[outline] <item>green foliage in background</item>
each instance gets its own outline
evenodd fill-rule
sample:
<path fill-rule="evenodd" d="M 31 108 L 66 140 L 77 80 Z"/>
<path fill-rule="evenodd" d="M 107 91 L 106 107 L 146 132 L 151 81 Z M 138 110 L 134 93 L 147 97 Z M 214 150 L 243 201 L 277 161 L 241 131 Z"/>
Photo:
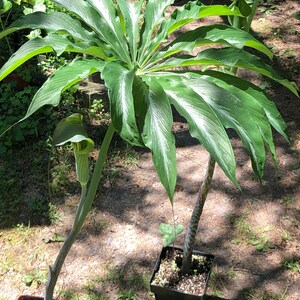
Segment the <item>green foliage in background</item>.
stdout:
<path fill-rule="evenodd" d="M 25 121 L 14 126 L 1 137 L 0 148 L 0 155 L 4 153 L 13 146 L 23 145 L 25 141 L 28 143 L 30 139 L 44 138 L 51 134 L 55 127 L 55 123 L 52 117 L 53 108 L 49 107 L 38 113 L 32 118 L 25 120 Z M 32 86 L 25 87 L 24 90 L 18 91 L 14 90 L 13 84 L 0 84 L 0 135 L 21 118 L 31 101 L 33 95 L 39 88 Z"/>

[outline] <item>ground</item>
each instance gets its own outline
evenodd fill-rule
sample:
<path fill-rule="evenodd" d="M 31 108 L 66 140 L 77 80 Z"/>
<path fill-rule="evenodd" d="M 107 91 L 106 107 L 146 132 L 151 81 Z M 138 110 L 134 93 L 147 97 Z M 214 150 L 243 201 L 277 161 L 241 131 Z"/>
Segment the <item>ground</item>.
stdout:
<path fill-rule="evenodd" d="M 269 159 L 261 186 L 256 180 L 251 170 L 251 164 L 239 140 L 233 135 L 232 142 L 237 159 L 237 176 L 243 191 L 237 190 L 224 175 L 220 168 L 216 168 L 211 192 L 208 197 L 198 230 L 196 249 L 216 255 L 208 293 L 216 299 L 277 299 L 300 300 L 300 230 L 299 226 L 300 210 L 300 100 L 285 89 L 246 72 L 240 72 L 241 76 L 247 77 L 264 87 L 271 93 L 291 132 L 291 145 L 275 133 L 278 159 L 278 172 Z M 63 267 L 56 289 L 56 299 L 154 299 L 149 292 L 148 282 L 153 266 L 162 246 L 162 240 L 158 230 L 159 223 L 172 223 L 172 208 L 154 170 L 149 151 L 126 148 L 111 164 L 103 179 L 92 210 L 77 241 L 73 247 Z M 58 238 L 65 236 L 71 226 L 79 195 L 75 187 L 61 193 L 60 201 L 53 198 L 52 225 L 46 225 L 42 220 L 39 226 L 26 222 L 26 212 L 19 217 L 21 221 L 7 228 L 0 228 L 0 300 L 14 300 L 21 294 L 42 295 L 48 266 L 52 264 L 61 245 Z M 300 85 L 300 21 L 292 16 L 300 10 L 299 1 L 273 1 L 275 5 L 260 7 L 252 27 L 257 37 L 265 42 L 275 53 L 274 67 L 283 75 Z M 178 180 L 175 197 L 174 211 L 177 222 L 186 226 L 192 210 L 208 156 L 204 148 L 188 135 L 186 123 L 176 120 L 174 127 L 177 142 Z M 32 185 L 23 188 L 26 196 L 37 192 Z M 30 170 L 24 168 L 19 176 L 30 176 Z M 182 234 L 175 243 L 182 246 L 183 240 Z"/>

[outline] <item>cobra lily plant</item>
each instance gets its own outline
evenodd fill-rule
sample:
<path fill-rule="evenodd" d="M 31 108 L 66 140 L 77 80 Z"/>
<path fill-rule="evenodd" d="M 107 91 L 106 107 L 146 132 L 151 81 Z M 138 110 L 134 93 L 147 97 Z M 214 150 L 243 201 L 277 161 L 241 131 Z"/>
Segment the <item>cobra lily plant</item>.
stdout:
<path fill-rule="evenodd" d="M 59 106 L 61 93 L 93 73 L 100 72 L 108 91 L 110 106 L 111 123 L 104 138 L 94 171 L 81 198 L 74 224 L 76 230 L 72 230 L 58 256 L 55 264 L 50 270 L 45 299 L 52 299 L 55 285 L 62 264 L 81 227 L 94 199 L 109 144 L 114 133 L 118 133 L 122 139 L 134 146 L 148 147 L 152 153 L 153 162 L 161 182 L 172 204 L 176 182 L 176 153 L 175 140 L 172 130 L 173 117 L 171 106 L 188 121 L 190 134 L 202 144 L 210 154 L 209 169 L 213 171 L 216 162 L 235 186 L 239 187 L 236 177 L 236 164 L 233 150 L 226 129 L 231 128 L 237 132 L 251 158 L 253 169 L 258 178 L 262 177 L 266 159 L 266 148 L 270 153 L 276 165 L 276 157 L 272 134 L 272 127 L 288 140 L 287 126 L 273 103 L 265 92 L 248 81 L 238 78 L 232 70 L 238 68 L 251 70 L 270 78 L 297 94 L 296 87 L 277 73 L 274 69 L 257 56 L 246 51 L 243 47 L 248 47 L 272 59 L 271 51 L 247 32 L 222 24 L 204 25 L 188 31 L 179 30 L 186 24 L 211 16 L 243 16 L 237 7 L 230 7 L 219 5 L 206 6 L 199 1 L 192 1 L 168 14 L 167 11 L 175 0 L 138 0 L 134 1 L 118 0 L 52 0 L 63 8 L 63 12 L 37 12 L 23 16 L 0 33 L 0 39 L 18 30 L 31 29 L 42 29 L 42 35 L 29 40 L 18 49 L 0 70 L 0 80 L 29 59 L 39 54 L 52 52 L 58 55 L 67 52 L 79 54 L 72 62 L 61 67 L 52 74 L 33 97 L 32 101 L 23 119 L 30 117 L 34 112 L 46 105 Z M 72 140 L 77 134 L 76 129 L 81 122 L 80 116 L 71 116 L 71 122 L 65 121 L 60 125 L 59 133 L 66 123 L 74 135 L 56 139 L 58 145 L 71 140 L 76 155 L 82 154 L 86 155 L 92 142 L 86 139 Z M 195 228 L 190 227 L 185 252 L 189 253 L 193 247 L 192 236 L 196 234 Z M 189 270 L 189 258 L 184 263 L 183 269 Z M 69 126 L 73 121 L 77 124 L 74 128 Z M 208 189 L 204 188 L 201 193 L 206 194 Z M 207 178 L 211 178 L 212 173 L 208 172 Z"/>

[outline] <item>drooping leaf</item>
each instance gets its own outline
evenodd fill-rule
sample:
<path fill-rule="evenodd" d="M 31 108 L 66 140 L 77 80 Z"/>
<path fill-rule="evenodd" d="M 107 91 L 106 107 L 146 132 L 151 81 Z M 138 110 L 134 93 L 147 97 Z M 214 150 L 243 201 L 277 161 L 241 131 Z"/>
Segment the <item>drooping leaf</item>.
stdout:
<path fill-rule="evenodd" d="M 236 87 L 236 85 L 230 85 L 225 82 L 221 80 L 217 80 L 216 78 L 212 77 L 203 77 L 203 78 L 215 83 L 220 87 L 229 92 L 236 97 L 241 101 L 245 111 L 247 111 L 249 118 L 252 122 L 253 126 L 256 126 L 258 131 L 268 148 L 272 156 L 274 162 L 277 167 L 277 161 L 274 143 L 273 140 L 272 132 L 269 119 L 265 113 L 264 107 L 260 103 L 265 103 L 265 99 L 263 97 L 259 97 L 263 100 L 260 101 L 252 96 L 258 96 L 258 94 L 252 95 L 243 91 L 242 89 Z M 259 171 L 259 176 L 262 176 L 262 172 Z M 240 80 L 234 80 L 237 82 Z"/>
<path fill-rule="evenodd" d="M 262 178 L 266 160 L 265 144 L 266 138 L 271 146 L 273 145 L 271 130 L 268 120 L 263 109 L 260 105 L 256 105 L 249 101 L 249 95 L 241 93 L 237 96 L 229 90 L 227 90 L 210 82 L 204 78 L 202 79 L 190 73 L 187 83 L 191 89 L 202 97 L 213 110 L 220 120 L 224 127 L 228 128 L 232 128 L 237 132 L 249 154 L 250 154 L 253 169 L 259 178 Z"/>
<path fill-rule="evenodd" d="M 203 73 L 209 76 L 209 80 L 217 84 L 221 82 L 223 84 L 227 83 L 226 89 L 231 90 L 229 89 L 233 86 L 248 94 L 252 97 L 252 101 L 256 101 L 260 105 L 261 105 L 264 110 L 267 117 L 270 123 L 288 142 L 289 138 L 288 132 L 287 125 L 283 119 L 277 108 L 275 104 L 264 91 L 252 83 L 242 79 L 236 80 L 236 76 L 234 76 L 220 72 L 212 71 L 213 70 L 208 70 Z"/>
<path fill-rule="evenodd" d="M 176 155 L 175 140 L 171 131 L 173 122 L 171 107 L 168 99 L 162 87 L 156 80 L 146 77 L 142 77 L 143 81 L 139 81 L 135 86 L 135 92 L 134 90 L 136 112 L 140 119 L 141 134 L 145 145 L 152 151 L 153 162 L 162 183 L 166 190 L 169 197 L 172 203 L 175 189 L 177 173 L 176 170 Z"/>
<path fill-rule="evenodd" d="M 61 93 L 78 82 L 92 74 L 96 72 L 101 72 L 103 68 L 104 63 L 101 61 L 90 59 L 75 59 L 71 63 L 56 70 L 56 72 L 50 76 L 34 96 L 32 101 L 25 116 L 19 121 L 21 121 L 27 118 L 40 108 L 45 105 L 50 105 L 55 106 L 59 105 Z"/>
<path fill-rule="evenodd" d="M 107 58 L 104 52 L 104 48 L 93 46 L 88 45 L 90 44 L 78 43 L 74 44 L 66 37 L 54 34 L 52 34 L 42 38 L 39 37 L 28 41 L 19 48 L 2 67 L 0 70 L 0 81 L 13 71 L 18 67 L 33 57 L 42 54 L 51 52 L 55 52 L 58 56 L 67 51 L 77 53 L 82 53 L 92 55 L 103 59 Z"/>
<path fill-rule="evenodd" d="M 164 62 L 156 66 L 149 68 L 148 72 L 154 72 L 154 71 L 170 69 L 181 67 L 195 66 L 200 65 L 205 66 L 209 65 L 220 66 L 224 66 L 232 68 L 242 68 L 252 70 L 257 72 L 270 78 L 286 87 L 290 90 L 296 95 L 298 95 L 297 89 L 294 84 L 283 78 L 279 75 L 275 69 L 268 65 L 261 59 L 256 56 L 249 53 L 241 49 L 231 48 L 207 49 L 201 52 L 196 56 L 187 56 L 176 57 L 168 59 Z"/>
<path fill-rule="evenodd" d="M 206 45 L 212 43 L 228 45 L 241 49 L 246 46 L 253 48 L 267 55 L 271 59 L 273 56 L 272 52 L 264 45 L 257 40 L 250 34 L 242 30 L 237 29 L 226 25 L 220 24 L 213 24 L 215 25 L 203 26 L 199 27 L 196 29 L 182 34 L 177 38 L 169 45 L 163 50 L 168 52 L 163 56 L 167 58 L 167 54 L 170 50 L 173 54 L 176 51 L 191 51 L 197 46 Z"/>
<path fill-rule="evenodd" d="M 81 40 L 86 40 L 90 41 L 97 40 L 95 35 L 85 29 L 80 23 L 80 22 L 73 18 L 69 15 L 65 13 L 61 12 L 43 13 L 45 12 L 34 12 L 34 13 L 22 16 L 8 27 L 0 33 L 0 39 L 7 35 L 19 30 L 30 28 L 33 29 L 44 29 L 48 31 L 58 31 L 68 33 L 75 38 Z"/>
<path fill-rule="evenodd" d="M 287 130 L 287 126 L 281 116 L 273 102 L 269 100 L 267 96 L 263 92 L 263 91 L 246 81 L 240 80 L 235 80 L 228 75 L 219 77 L 223 78 L 228 80 L 226 82 L 214 75 L 213 77 L 207 77 L 206 79 L 229 91 L 244 102 L 245 110 L 247 109 L 250 115 L 256 115 L 256 118 L 253 118 L 255 123 L 259 130 L 261 135 L 271 154 L 274 162 L 275 166 L 277 166 L 277 160 L 274 142 L 271 129 L 270 124 L 284 137 L 289 141 Z M 258 113 L 260 107 L 262 108 L 266 116 L 265 117 Z"/>
<path fill-rule="evenodd" d="M 110 108 L 112 120 L 114 127 L 121 136 L 122 137 L 131 144 L 136 145 L 142 145 L 140 136 L 138 128 L 136 123 L 133 96 L 132 92 L 134 76 L 135 76 L 135 69 L 129 70 L 125 68 L 121 65 L 117 63 L 113 62 L 106 63 L 102 73 L 102 76 L 108 89 L 109 93 L 110 104 Z"/>
<path fill-rule="evenodd" d="M 4 64 L 0 70 L 0 81 L 8 75 L 18 67 L 31 58 L 39 54 L 52 52 L 54 51 L 52 47 L 42 39 L 38 38 L 35 39 L 31 40 L 30 40 L 22 46 L 19 49 L 13 56 L 11 56 L 9 60 Z M 65 44 L 63 43 L 62 45 L 65 50 Z"/>
<path fill-rule="evenodd" d="M 173 75 L 170 73 L 165 73 L 164 75 L 160 74 L 159 79 L 171 102 L 179 113 L 186 118 L 189 125 L 189 130 L 191 135 L 199 140 L 217 162 L 232 182 L 237 186 L 239 186 L 237 182 L 235 173 L 236 167 L 234 155 L 230 141 L 224 128 L 224 124 L 221 123 L 210 106 L 202 98 L 200 93 L 198 94 L 190 88 L 188 80 L 184 81 L 181 75 Z M 202 85 L 201 80 L 197 84 Z"/>

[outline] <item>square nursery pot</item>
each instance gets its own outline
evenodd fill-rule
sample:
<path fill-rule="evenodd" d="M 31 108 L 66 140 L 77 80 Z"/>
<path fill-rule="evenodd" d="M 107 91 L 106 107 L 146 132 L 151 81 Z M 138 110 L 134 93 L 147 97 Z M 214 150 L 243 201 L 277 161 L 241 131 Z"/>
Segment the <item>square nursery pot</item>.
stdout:
<path fill-rule="evenodd" d="M 44 300 L 44 299 L 43 297 L 33 296 L 25 295 L 21 295 L 23 296 L 20 296 L 16 299 L 19 300 Z"/>
<path fill-rule="evenodd" d="M 210 276 L 211 268 L 214 257 L 213 255 L 204 253 L 196 250 L 193 251 L 193 255 L 198 256 L 203 260 L 206 261 L 203 269 L 198 273 L 203 274 L 203 280 L 201 284 L 194 286 L 197 288 L 201 287 L 202 293 L 197 295 L 180 291 L 175 289 L 175 288 L 157 285 L 155 281 L 155 276 L 158 272 L 161 264 L 161 260 L 165 259 L 170 252 L 171 254 L 174 249 L 179 255 L 183 252 L 182 248 L 178 247 L 173 247 L 167 246 L 169 247 L 163 247 L 160 255 L 156 262 L 153 271 L 150 281 L 150 289 L 152 293 L 154 293 L 156 300 L 194 300 L 205 299 L 206 289 L 207 291 L 208 281 Z"/>

